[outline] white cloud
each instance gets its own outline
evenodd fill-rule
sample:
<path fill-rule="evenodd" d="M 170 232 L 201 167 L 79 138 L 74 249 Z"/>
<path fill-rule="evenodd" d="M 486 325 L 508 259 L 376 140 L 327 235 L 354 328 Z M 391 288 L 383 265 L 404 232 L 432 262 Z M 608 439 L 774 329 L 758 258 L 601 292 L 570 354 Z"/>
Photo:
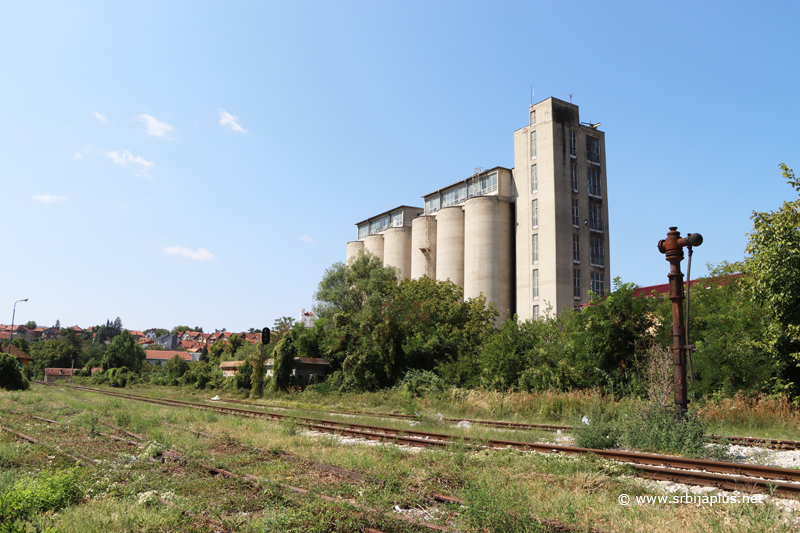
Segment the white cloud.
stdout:
<path fill-rule="evenodd" d="M 92 113 L 92 116 L 103 122 L 106 122 L 107 120 L 107 116 L 99 113 L 99 112 L 96 111 Z"/>
<path fill-rule="evenodd" d="M 83 156 L 82 155 L 80 152 L 76 152 L 74 156 L 74 159 L 82 159 Z"/>
<path fill-rule="evenodd" d="M 147 179 L 152 179 L 149 173 L 154 166 L 154 163 L 146 160 L 140 156 L 134 156 L 129 150 L 123 150 L 122 153 L 115 151 L 105 151 L 104 153 L 115 163 L 127 168 L 130 168 L 135 175 Z"/>
<path fill-rule="evenodd" d="M 307 242 L 313 242 L 314 239 L 308 236 L 302 236 L 304 237 L 299 237 L 300 240 Z"/>
<path fill-rule="evenodd" d="M 174 127 L 166 123 L 158 121 L 157 119 L 149 115 L 143 114 L 137 116 L 139 120 L 146 123 L 147 133 L 152 136 L 161 137 L 165 137 L 167 133 L 174 130 Z"/>
<path fill-rule="evenodd" d="M 165 252 L 171 255 L 178 255 L 188 257 L 195 260 L 206 261 L 215 260 L 215 256 L 210 252 L 203 248 L 199 248 L 196 252 L 191 250 L 191 249 L 179 246 L 170 247 L 164 248 Z"/>
<path fill-rule="evenodd" d="M 244 133 L 245 131 L 239 123 L 239 120 L 237 116 L 233 115 L 222 109 L 220 109 L 219 113 L 220 117 L 219 124 L 225 126 L 229 126 L 232 130 Z"/>
<path fill-rule="evenodd" d="M 51 195 L 35 195 L 31 197 L 37 201 L 47 204 L 60 201 L 64 201 L 67 199 L 63 196 Z"/>

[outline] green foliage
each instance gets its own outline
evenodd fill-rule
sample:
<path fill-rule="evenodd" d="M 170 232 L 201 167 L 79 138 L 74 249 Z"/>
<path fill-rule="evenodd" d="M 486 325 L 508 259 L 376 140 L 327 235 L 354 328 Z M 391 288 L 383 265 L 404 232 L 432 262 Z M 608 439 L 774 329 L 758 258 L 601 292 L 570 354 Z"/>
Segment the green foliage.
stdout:
<path fill-rule="evenodd" d="M 31 331 L 35 329 L 37 326 L 37 322 L 32 320 L 27 322 L 24 325 L 24 327 Z"/>
<path fill-rule="evenodd" d="M 622 435 L 622 431 L 618 422 L 615 417 L 598 402 L 591 406 L 587 413 L 574 421 L 573 426 L 573 435 L 575 442 L 578 447 L 594 449 L 604 449 L 616 447 L 620 442 Z"/>
<path fill-rule="evenodd" d="M 28 381 L 22 373 L 17 360 L 14 356 L 7 353 L 0 353 L 0 388 L 8 390 L 27 390 L 30 385 Z"/>
<path fill-rule="evenodd" d="M 20 350 L 27 354 L 30 354 L 30 343 L 22 337 L 15 337 L 11 342 L 11 344 Z M 7 339 L 3 339 L 0 346 L 7 347 L 9 340 Z"/>
<path fill-rule="evenodd" d="M 291 383 L 291 377 L 294 366 L 294 358 L 297 357 L 297 350 L 296 341 L 304 329 L 301 325 L 294 328 L 284 335 L 282 339 L 276 344 L 272 352 L 273 359 L 272 378 L 270 385 L 272 391 L 286 391 Z"/>
<path fill-rule="evenodd" d="M 764 307 L 772 321 L 768 330 L 770 349 L 785 364 L 784 381 L 792 383 L 796 393 L 800 386 L 800 198 L 791 201 L 784 202 L 778 210 L 767 212 L 754 212 L 752 216 L 753 226 L 746 249 L 747 255 L 743 264 L 743 271 L 753 302 Z M 800 181 L 788 166 L 780 164 L 782 175 L 795 190 L 800 194 Z"/>
<path fill-rule="evenodd" d="M 649 404 L 630 416 L 624 425 L 624 441 L 626 445 L 639 451 L 673 454 L 692 457 L 705 457 L 711 455 L 715 452 L 707 447 L 710 441 L 706 434 L 706 425 L 694 412 L 690 411 L 683 417 L 679 417 L 673 407 L 666 407 L 655 404 Z"/>
<path fill-rule="evenodd" d="M 399 384 L 400 390 L 412 397 L 420 397 L 441 393 L 447 388 L 447 384 L 438 375 L 433 372 L 424 370 L 409 370 Z"/>
<path fill-rule="evenodd" d="M 130 332 L 125 330 L 112 341 L 108 346 L 103 357 L 102 366 L 103 370 L 125 367 L 132 371 L 139 371 L 143 362 L 145 361 L 145 353 L 141 345 L 137 344 Z"/>
<path fill-rule="evenodd" d="M 190 362 L 188 370 L 184 374 L 182 378 L 178 382 L 185 385 L 193 385 L 197 389 L 216 389 L 221 388 L 224 379 L 221 371 L 218 365 L 214 365 L 209 363 L 199 362 Z"/>
<path fill-rule="evenodd" d="M 102 373 L 104 379 L 110 386 L 115 387 L 124 388 L 133 377 L 132 373 L 125 367 L 121 367 L 117 368 L 112 368 Z"/>
<path fill-rule="evenodd" d="M 31 347 L 30 356 L 34 359 L 31 363 L 34 375 L 39 376 L 43 376 L 44 368 L 70 368 L 74 359 L 76 368 L 83 366 L 81 354 L 76 350 L 74 346 L 64 341 L 58 340 L 49 340 L 47 341 L 34 343 Z"/>
<path fill-rule="evenodd" d="M 184 375 L 190 366 L 181 356 L 177 354 L 166 363 L 164 369 L 169 378 L 176 381 Z"/>
<path fill-rule="evenodd" d="M 293 318 L 285 316 L 274 320 L 273 328 L 270 330 L 270 334 L 271 342 L 275 343 L 279 342 L 288 331 L 291 330 L 296 321 Z"/>
<path fill-rule="evenodd" d="M 720 393 L 731 396 L 740 391 L 751 393 L 769 391 L 775 378 L 780 377 L 785 364 L 770 351 L 767 333 L 771 321 L 766 309 L 752 303 L 745 285 L 739 276 L 733 275 L 741 269 L 741 264 L 722 263 L 716 267 L 709 265 L 711 277 L 698 280 L 691 288 L 691 304 L 689 342 L 697 346 L 692 356 L 695 381 L 691 385 L 689 391 L 693 398 Z M 671 302 L 664 301 L 665 312 Z"/>
<path fill-rule="evenodd" d="M 248 391 L 252 388 L 253 365 L 251 363 L 250 359 L 245 359 L 243 363 L 238 367 L 236 375 L 234 376 L 234 380 L 237 390 Z"/>
<path fill-rule="evenodd" d="M 76 470 L 62 470 L 54 473 L 42 472 L 35 476 L 25 476 L 16 480 L 9 490 L 0 495 L 0 524 L 11 524 L 19 529 L 8 529 L 12 531 L 27 531 L 25 522 L 38 513 L 59 510 L 80 500 L 82 493 L 78 476 Z"/>

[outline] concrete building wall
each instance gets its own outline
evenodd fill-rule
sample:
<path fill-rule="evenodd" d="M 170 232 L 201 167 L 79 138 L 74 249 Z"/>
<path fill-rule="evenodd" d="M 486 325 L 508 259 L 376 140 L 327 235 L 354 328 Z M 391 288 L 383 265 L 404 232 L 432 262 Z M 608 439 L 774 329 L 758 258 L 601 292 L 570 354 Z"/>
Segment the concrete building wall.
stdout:
<path fill-rule="evenodd" d="M 409 278 L 411 275 L 412 232 L 411 227 L 402 226 L 404 227 L 395 227 L 387 229 L 384 234 L 384 266 L 393 266 L 399 269 L 399 278 Z"/>
<path fill-rule="evenodd" d="M 463 287 L 464 281 L 464 213 L 461 206 L 445 207 L 436 213 L 437 231 L 436 268 L 436 280 L 442 281 L 449 280 Z"/>
<path fill-rule="evenodd" d="M 503 320 L 507 312 L 513 309 L 512 304 L 513 299 L 512 290 L 514 283 L 512 229 L 512 205 L 507 201 L 494 196 L 485 196 L 468 199 L 464 206 L 464 225 L 465 233 L 464 256 L 464 298 L 468 299 L 483 295 L 489 301 L 495 303 L 500 314 L 498 322 Z"/>
<path fill-rule="evenodd" d="M 515 161 L 514 178 L 517 191 L 516 228 L 516 286 L 517 312 L 521 319 L 533 318 L 536 306 L 541 315 L 549 305 L 556 313 L 588 302 L 592 273 L 603 275 L 606 292 L 609 283 L 608 217 L 606 197 L 605 144 L 604 133 L 593 127 L 580 124 L 577 106 L 552 98 L 531 106 L 530 112 L 535 114 L 535 122 L 515 132 Z M 591 237 L 601 238 L 604 249 L 604 266 L 590 264 Z M 589 202 L 599 207 L 603 214 L 602 230 L 590 230 Z M 597 140 L 600 152 L 599 162 L 589 161 L 587 154 L 587 140 L 589 136 Z M 589 195 L 589 169 L 598 172 L 600 195 Z M 533 258 L 533 236 L 537 237 L 538 259 Z M 536 133 L 536 151 L 534 155 L 531 139 L 532 132 Z M 577 270 L 580 288 L 576 291 L 574 277 Z M 538 276 L 539 290 L 535 296 L 534 278 Z M 578 257 L 574 255 L 573 242 L 577 237 Z M 537 226 L 533 220 L 534 201 L 537 209 Z M 531 183 L 535 165 L 536 191 Z M 573 220 L 573 207 L 577 207 L 577 220 Z"/>
<path fill-rule="evenodd" d="M 432 279 L 436 279 L 436 265 L 437 233 L 436 220 L 435 216 L 422 216 L 413 220 L 412 225 L 411 250 L 411 279 L 417 279 L 425 275 Z"/>
<path fill-rule="evenodd" d="M 357 258 L 360 253 L 365 249 L 365 245 L 364 241 L 352 241 L 347 243 L 347 247 L 346 264 L 350 263 Z"/>
<path fill-rule="evenodd" d="M 383 234 L 368 235 L 364 240 L 364 249 L 369 252 L 376 256 L 383 262 L 384 256 L 384 238 Z"/>

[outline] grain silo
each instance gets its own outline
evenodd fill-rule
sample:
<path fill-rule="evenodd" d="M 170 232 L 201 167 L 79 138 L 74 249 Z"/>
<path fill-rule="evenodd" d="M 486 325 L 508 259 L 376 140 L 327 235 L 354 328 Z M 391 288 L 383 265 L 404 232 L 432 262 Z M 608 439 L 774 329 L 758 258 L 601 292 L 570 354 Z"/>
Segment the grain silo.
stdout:
<path fill-rule="evenodd" d="M 398 227 L 391 227 L 386 230 L 384 234 L 384 266 L 392 266 L 399 269 L 398 274 L 400 278 L 409 278 L 411 275 L 411 260 L 412 228 L 408 226 L 402 226 Z"/>
<path fill-rule="evenodd" d="M 417 279 L 425 275 L 432 279 L 436 279 L 436 253 L 437 245 L 436 222 L 435 216 L 422 216 L 415 218 L 412 222 L 411 261 L 411 279 Z"/>
<path fill-rule="evenodd" d="M 347 250 L 346 263 L 349 264 L 357 258 L 360 253 L 362 253 L 365 248 L 365 245 L 363 241 L 352 241 L 347 243 Z"/>
<path fill-rule="evenodd" d="M 436 214 L 437 238 L 436 263 L 436 279 L 440 281 L 449 280 L 458 285 L 463 287 L 464 279 L 464 213 L 461 205 L 441 208 Z"/>
<path fill-rule="evenodd" d="M 369 235 L 364 238 L 364 247 L 365 251 L 369 252 L 374 255 L 378 257 L 383 264 L 384 254 L 384 238 L 383 234 L 376 234 L 374 235 Z"/>
<path fill-rule="evenodd" d="M 466 237 L 464 247 L 464 299 L 470 299 L 483 294 L 487 301 L 494 302 L 500 314 L 500 321 L 512 307 L 514 274 L 512 262 L 513 253 L 512 244 L 512 204 L 497 196 L 480 196 L 468 199 L 464 205 L 464 225 Z"/>

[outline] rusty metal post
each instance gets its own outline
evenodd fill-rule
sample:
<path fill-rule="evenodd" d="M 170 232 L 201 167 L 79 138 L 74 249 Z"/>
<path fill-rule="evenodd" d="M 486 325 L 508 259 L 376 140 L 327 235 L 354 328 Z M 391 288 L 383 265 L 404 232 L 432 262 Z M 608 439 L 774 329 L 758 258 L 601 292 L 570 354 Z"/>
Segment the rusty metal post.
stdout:
<path fill-rule="evenodd" d="M 680 266 L 684 256 L 683 248 L 702 245 L 703 240 L 701 234 L 688 234 L 686 238 L 682 238 L 676 227 L 671 227 L 667 235 L 667 239 L 659 241 L 658 248 L 660 252 L 666 254 L 666 260 L 670 263 L 669 284 L 669 297 L 672 303 L 672 324 L 671 335 L 673 339 L 673 356 L 676 411 L 682 416 L 687 412 L 687 407 L 689 402 L 687 392 L 687 343 L 683 312 L 684 292 L 683 274 Z"/>

